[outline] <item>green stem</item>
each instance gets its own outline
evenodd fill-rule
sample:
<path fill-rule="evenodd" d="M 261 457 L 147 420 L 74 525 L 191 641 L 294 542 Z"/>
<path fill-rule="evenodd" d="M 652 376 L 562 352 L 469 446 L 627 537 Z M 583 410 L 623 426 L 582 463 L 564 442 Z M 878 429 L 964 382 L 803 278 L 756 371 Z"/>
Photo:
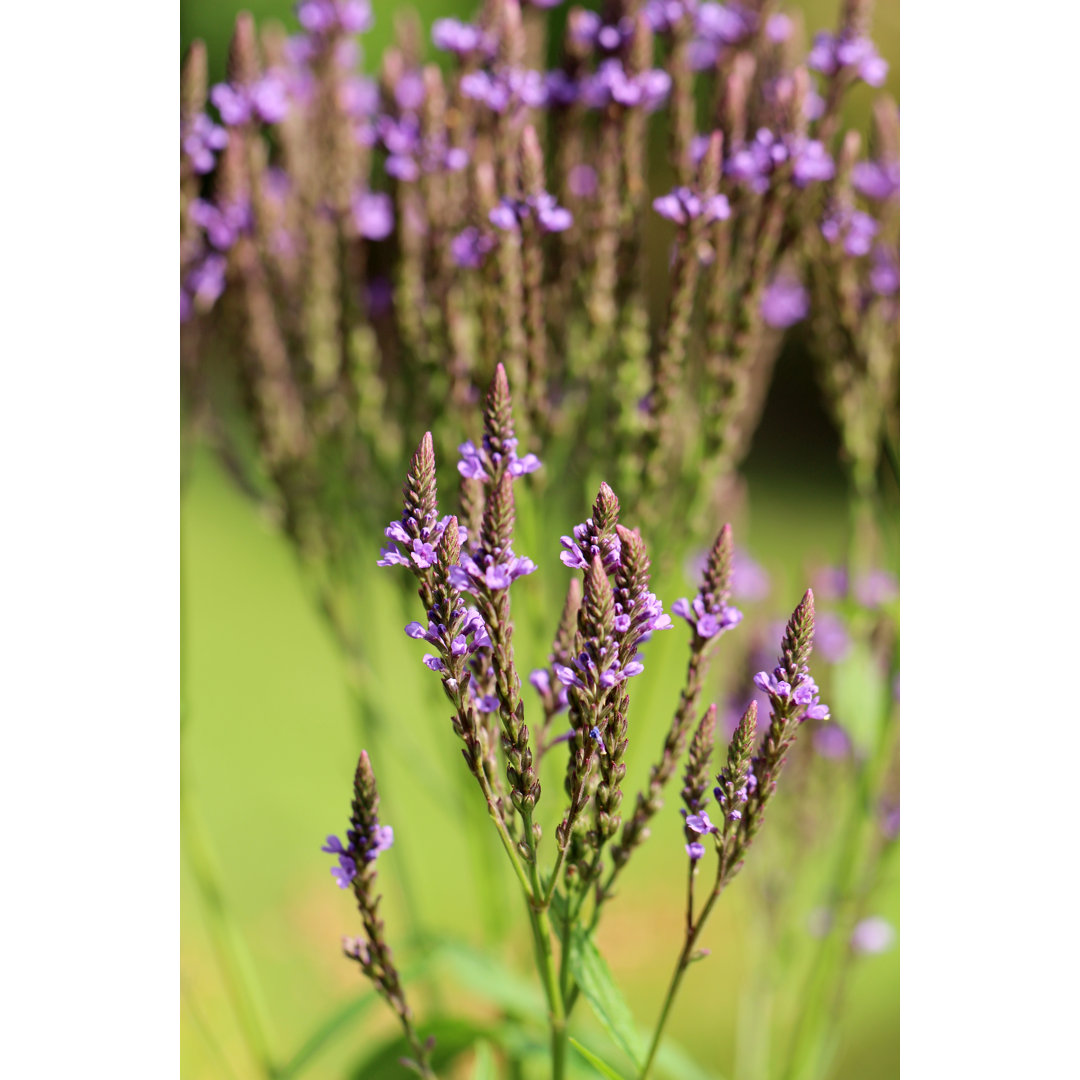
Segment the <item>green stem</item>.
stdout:
<path fill-rule="evenodd" d="M 664 1029 L 683 977 L 688 968 L 696 943 L 713 907 L 721 894 L 725 884 L 725 860 L 721 857 L 718 867 L 716 883 L 695 924 L 691 914 L 688 921 L 686 938 L 669 985 L 645 1063 L 639 1075 L 639 1080 L 646 1080 L 650 1072 L 658 1051 Z"/>

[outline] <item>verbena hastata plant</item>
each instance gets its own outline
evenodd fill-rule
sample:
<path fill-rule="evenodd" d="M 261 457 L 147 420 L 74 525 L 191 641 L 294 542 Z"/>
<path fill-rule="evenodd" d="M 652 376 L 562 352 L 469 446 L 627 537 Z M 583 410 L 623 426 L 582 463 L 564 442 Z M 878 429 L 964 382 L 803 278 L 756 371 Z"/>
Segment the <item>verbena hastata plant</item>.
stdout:
<path fill-rule="evenodd" d="M 373 21 L 367 0 L 302 0 L 297 35 L 238 19 L 225 81 L 207 92 L 205 50 L 196 43 L 184 66 L 181 123 L 181 333 L 184 382 L 190 409 L 234 476 L 270 508 L 302 560 L 317 603 L 355 665 L 363 666 L 363 536 L 389 512 L 403 433 L 419 422 L 456 441 L 472 422 L 471 408 L 501 361 L 524 399 L 523 450 L 543 451 L 562 481 L 544 494 L 565 512 L 596 487 L 587 463 L 602 449 L 624 502 L 660 542 L 674 507 L 695 523 L 710 520 L 731 503 L 731 483 L 757 423 L 784 330 L 814 310 L 826 387 L 850 453 L 861 462 L 883 425 L 870 415 L 889 408 L 895 327 L 890 225 L 870 229 L 850 193 L 884 190 L 851 160 L 854 143 L 839 121 L 848 90 L 861 82 L 880 87 L 887 69 L 866 35 L 868 0 L 846 0 L 836 33 L 821 35 L 803 56 L 796 22 L 770 2 L 620 1 L 568 12 L 561 42 L 547 41 L 552 4 L 489 0 L 471 23 L 440 19 L 430 33 L 449 66 L 423 65 L 420 28 L 405 17 L 376 77 L 358 72 L 358 37 Z M 666 221 L 674 229 L 667 275 L 651 273 L 647 233 Z M 649 175 L 650 133 L 666 136 L 669 180 Z M 659 276 L 671 289 L 656 318 L 648 302 Z M 881 142 L 881 177 L 895 176 L 895 147 Z"/>
<path fill-rule="evenodd" d="M 718 640 L 742 620 L 730 603 L 732 544 L 730 526 L 722 528 L 709 553 L 698 594 L 671 606 L 690 626 L 688 667 L 677 708 L 647 783 L 624 818 L 625 753 L 632 733 L 630 681 L 644 670 L 642 648 L 653 634 L 674 626 L 650 586 L 650 561 L 640 532 L 620 524 L 620 504 L 612 488 L 602 483 L 590 517 L 562 540 L 562 562 L 574 571 L 548 663 L 529 676 L 542 705 L 531 732 L 514 652 L 510 591 L 514 581 L 538 569 L 530 557 L 514 552 L 515 480 L 541 465 L 532 455 L 518 458 L 507 376 L 499 364 L 485 403 L 482 442 L 462 444 L 459 470 L 471 483 L 471 498 L 460 516 L 439 516 L 432 436 L 425 434 L 408 470 L 401 518 L 391 523 L 380 566 L 402 566 L 415 577 L 425 617 L 406 626 L 405 634 L 426 644 L 423 662 L 438 678 L 453 709 L 450 722 L 521 890 L 548 1010 L 552 1077 L 566 1076 L 571 1014 L 583 994 L 643 1078 L 649 1075 L 685 970 L 698 958 L 700 937 L 720 894 L 738 872 L 762 824 L 787 755 L 803 721 L 829 718 L 808 667 L 814 632 L 813 594 L 808 590 L 784 629 L 777 666 L 754 680 L 768 696 L 770 714 L 759 742 L 757 703 L 750 704 L 737 726 L 718 773 L 713 758 L 718 709 L 711 704 L 698 719 L 703 679 Z M 635 1029 L 616 1016 L 611 1001 L 622 1001 L 592 937 L 627 862 L 643 841 L 689 738 L 683 788 L 687 897 L 683 943 L 649 1048 L 639 1046 Z M 323 849 L 339 859 L 332 872 L 341 888 L 351 886 L 362 918 L 363 937 L 346 939 L 345 949 L 398 1015 L 413 1053 L 407 1063 L 422 1076 L 433 1077 L 432 1044 L 420 1038 L 376 910 L 375 861 L 393 842 L 393 829 L 379 821 L 375 777 L 366 751 L 357 766 L 347 843 L 332 835 Z M 547 845 L 536 815 L 541 796 L 539 754 L 558 753 L 566 759 L 561 819 Z M 704 866 L 706 885 L 700 898 L 694 892 Z"/>

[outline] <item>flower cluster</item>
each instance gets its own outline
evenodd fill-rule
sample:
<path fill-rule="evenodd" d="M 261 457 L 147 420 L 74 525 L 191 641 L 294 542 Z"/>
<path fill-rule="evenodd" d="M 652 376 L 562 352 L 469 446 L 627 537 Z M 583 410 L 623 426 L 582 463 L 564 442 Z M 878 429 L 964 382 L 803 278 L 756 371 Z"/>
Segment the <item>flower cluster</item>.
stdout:
<path fill-rule="evenodd" d="M 879 87 L 884 83 L 888 70 L 888 64 L 878 53 L 872 41 L 861 35 L 835 35 L 825 30 L 816 34 L 807 61 L 809 67 L 830 78 L 842 72 L 852 72 L 870 86 Z"/>
<path fill-rule="evenodd" d="M 436 548 L 441 540 L 443 531 L 450 520 L 449 516 L 436 520 L 431 516 L 425 518 L 422 522 L 411 516 L 407 516 L 400 521 L 391 522 L 385 529 L 385 534 L 393 543 L 381 549 L 377 566 L 384 567 L 398 565 L 425 570 L 434 565 Z M 467 538 L 467 531 L 459 525 L 459 532 L 462 542 Z"/>
<path fill-rule="evenodd" d="M 519 441 L 513 437 L 496 440 L 485 434 L 479 448 L 469 439 L 458 447 L 461 458 L 457 466 L 460 475 L 466 478 L 479 480 L 494 479 L 502 469 L 514 478 L 535 472 L 542 464 L 538 456 L 530 452 L 520 459 L 515 451 Z"/>
<path fill-rule="evenodd" d="M 285 80 L 278 73 L 270 71 L 253 84 L 247 86 L 231 83 L 219 83 L 210 90 L 210 99 L 217 109 L 226 127 L 235 127 L 258 121 L 268 124 L 279 124 L 288 113 L 289 101 Z"/>
<path fill-rule="evenodd" d="M 817 684 L 805 668 L 799 674 L 793 686 L 787 680 L 788 674 L 782 666 L 777 666 L 772 674 L 765 671 L 758 672 L 754 677 L 754 684 L 769 696 L 774 705 L 781 704 L 786 707 L 789 701 L 801 708 L 795 718 L 800 722 L 806 719 L 821 720 L 828 720 L 830 715 L 828 706 L 820 702 Z"/>
<path fill-rule="evenodd" d="M 476 608 L 460 606 L 454 611 L 451 622 L 459 631 L 450 639 L 446 624 L 436 621 L 436 613 L 429 613 L 430 621 L 427 627 L 416 621 L 410 622 L 405 628 L 405 634 L 414 639 L 427 641 L 453 657 L 474 655 L 478 650 L 491 647 L 491 642 L 485 623 Z M 431 654 L 424 654 L 423 661 L 428 668 L 435 671 L 442 671 L 446 668 L 443 660 Z"/>
<path fill-rule="evenodd" d="M 493 592 L 508 589 L 514 580 L 532 573 L 538 568 L 529 557 L 516 556 L 508 545 L 497 553 L 482 553 L 477 559 L 463 552 L 460 563 L 451 569 L 450 576 L 451 584 L 462 591 L 474 594 L 483 589 Z"/>
<path fill-rule="evenodd" d="M 337 855 L 339 865 L 330 870 L 340 889 L 348 887 L 358 874 L 360 866 L 374 861 L 380 853 L 389 849 L 394 842 L 394 829 L 390 826 L 381 826 L 377 824 L 364 831 L 354 822 L 347 834 L 348 846 L 344 845 L 337 835 L 328 835 L 321 851 Z"/>
<path fill-rule="evenodd" d="M 504 198 L 489 212 L 489 219 L 492 225 L 504 231 L 517 231 L 526 220 L 535 220 L 543 232 L 563 232 L 573 224 L 573 217 L 570 211 L 558 205 L 554 197 L 546 192 L 540 194 L 519 199 Z"/>
<path fill-rule="evenodd" d="M 194 172 L 200 175 L 208 174 L 213 170 L 216 163 L 217 153 L 224 149 L 228 142 L 228 131 L 223 127 L 216 125 L 206 113 L 200 111 L 181 131 L 181 147 L 191 162 Z"/>
<path fill-rule="evenodd" d="M 594 558 L 600 558 L 607 573 L 613 573 L 620 561 L 621 543 L 618 535 L 613 531 L 601 534 L 591 517 L 573 528 L 573 536 L 561 536 L 560 543 L 564 549 L 560 554 L 560 559 L 564 565 L 573 569 L 585 569 Z"/>
<path fill-rule="evenodd" d="M 766 324 L 776 329 L 785 329 L 805 319 L 810 309 L 810 294 L 803 284 L 796 279 L 782 274 L 772 281 L 763 292 L 760 307 L 761 315 Z"/>
<path fill-rule="evenodd" d="M 671 607 L 672 613 L 686 620 L 700 639 L 710 639 L 738 625 L 742 618 L 742 611 L 732 606 L 720 603 L 710 604 L 706 594 L 700 593 L 691 601 L 686 598 L 679 598 Z"/>
<path fill-rule="evenodd" d="M 729 157 L 725 167 L 726 173 L 736 180 L 745 184 L 757 194 L 767 191 L 773 175 L 780 167 L 790 163 L 791 175 L 796 187 L 803 188 L 811 183 L 831 180 L 835 174 L 835 163 L 822 141 L 797 134 L 778 135 L 763 126 L 755 134 L 753 139 L 735 148 Z"/>
<path fill-rule="evenodd" d="M 717 194 L 703 199 L 687 186 L 680 186 L 667 194 L 656 198 L 653 202 L 653 209 L 662 216 L 680 225 L 686 225 L 691 221 L 701 218 L 706 223 L 729 219 L 731 212 L 729 201 L 725 195 Z"/>

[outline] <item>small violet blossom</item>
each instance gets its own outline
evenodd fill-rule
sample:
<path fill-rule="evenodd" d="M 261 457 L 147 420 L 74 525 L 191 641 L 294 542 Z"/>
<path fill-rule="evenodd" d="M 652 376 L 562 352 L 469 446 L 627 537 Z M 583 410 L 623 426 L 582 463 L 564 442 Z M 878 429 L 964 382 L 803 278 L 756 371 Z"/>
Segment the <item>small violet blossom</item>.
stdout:
<path fill-rule="evenodd" d="M 381 557 L 376 564 L 381 567 L 399 565 L 422 570 L 430 568 L 436 560 L 436 548 L 451 517 L 447 516 L 435 522 L 427 523 L 421 526 L 412 518 L 402 521 L 393 521 L 385 530 L 385 535 L 394 543 L 383 548 L 380 553 Z M 468 530 L 459 525 L 459 536 L 462 543 L 467 542 Z"/>
<path fill-rule="evenodd" d="M 862 920 L 856 925 L 851 936 L 850 943 L 853 951 L 860 954 L 874 954 L 883 952 L 889 949 L 895 940 L 895 931 L 892 925 L 884 918 L 873 916 Z"/>
<path fill-rule="evenodd" d="M 339 865 L 332 868 L 331 873 L 340 888 L 347 888 L 357 875 L 359 864 L 373 862 L 381 852 L 388 850 L 393 845 L 394 833 L 392 826 L 380 826 L 376 824 L 372 831 L 372 835 L 362 842 L 360 837 L 353 829 L 348 832 L 349 845 L 347 849 L 337 835 L 329 835 L 321 849 L 324 852 L 337 855 Z"/>
<path fill-rule="evenodd" d="M 701 639 L 710 639 L 738 625 L 742 618 L 742 612 L 735 607 L 714 605 L 711 609 L 707 607 L 705 597 L 699 593 L 692 602 L 685 598 L 680 598 L 671 607 L 672 614 L 679 616 L 686 620 Z"/>
<path fill-rule="evenodd" d="M 352 205 L 353 220 L 359 234 L 368 240 L 381 240 L 387 238 L 393 230 L 394 226 L 393 204 L 390 196 L 384 193 L 360 192 L 353 196 Z"/>
<path fill-rule="evenodd" d="M 489 446 L 489 441 L 486 436 L 480 450 L 470 439 L 459 446 L 459 452 L 462 456 L 458 464 L 458 470 L 462 477 L 481 480 L 494 479 L 494 469 L 500 465 L 505 455 L 506 461 L 505 469 L 514 478 L 534 472 L 541 467 L 540 459 L 532 452 L 519 459 L 516 454 L 517 438 L 503 440 L 501 451 Z"/>
<path fill-rule="evenodd" d="M 794 688 L 782 678 L 783 670 L 777 667 L 772 675 L 764 671 L 758 672 L 754 677 L 755 684 L 775 701 L 786 702 L 789 698 L 804 709 L 799 719 L 828 720 L 830 715 L 828 706 L 819 702 L 819 689 L 811 676 L 804 672 L 800 677 Z"/>
<path fill-rule="evenodd" d="M 521 200 L 503 199 L 489 214 L 490 223 L 503 231 L 516 231 L 525 220 L 534 218 L 544 232 L 560 232 L 570 228 L 573 223 L 573 217 L 570 211 L 558 205 L 554 197 L 546 192 Z"/>
<path fill-rule="evenodd" d="M 826 31 L 817 33 L 807 59 L 808 66 L 828 77 L 834 76 L 844 69 L 853 70 L 856 76 L 875 88 L 883 85 L 888 72 L 888 63 L 878 54 L 872 41 L 862 36 L 839 38 Z"/>
<path fill-rule="evenodd" d="M 206 113 L 200 113 L 193 118 L 182 135 L 181 146 L 190 160 L 193 170 L 201 176 L 213 171 L 216 159 L 216 153 L 224 149 L 228 142 L 228 133 L 225 128 L 216 125 Z"/>
<path fill-rule="evenodd" d="M 808 290 L 796 279 L 785 276 L 780 276 L 770 283 L 763 292 L 760 307 L 761 316 L 766 324 L 776 329 L 785 329 L 796 324 L 806 318 L 810 309 L 810 300 Z"/>
<path fill-rule="evenodd" d="M 687 187 L 678 187 L 668 194 L 653 200 L 653 209 L 662 216 L 680 225 L 686 225 L 692 220 L 703 217 L 707 223 L 729 219 L 731 211 L 726 195 L 719 194 L 703 199 Z"/>
<path fill-rule="evenodd" d="M 374 24 L 370 3 L 366 0 L 301 0 L 297 7 L 297 18 L 304 30 L 313 35 L 327 35 L 335 31 L 340 31 L 347 34 L 362 33 L 370 29 Z"/>

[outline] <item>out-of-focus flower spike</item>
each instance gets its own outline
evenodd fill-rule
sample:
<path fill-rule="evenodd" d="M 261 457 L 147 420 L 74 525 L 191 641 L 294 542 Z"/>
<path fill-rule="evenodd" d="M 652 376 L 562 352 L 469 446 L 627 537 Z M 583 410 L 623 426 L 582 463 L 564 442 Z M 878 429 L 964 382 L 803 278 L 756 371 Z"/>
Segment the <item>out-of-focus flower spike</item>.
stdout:
<path fill-rule="evenodd" d="M 257 36 L 254 18 L 250 12 L 241 12 L 237 15 L 228 53 L 227 70 L 230 83 L 241 86 L 252 86 L 259 79 L 260 65 Z"/>
<path fill-rule="evenodd" d="M 181 71 L 181 122 L 182 128 L 205 108 L 207 97 L 207 53 L 205 43 L 196 38 L 189 47 Z"/>

